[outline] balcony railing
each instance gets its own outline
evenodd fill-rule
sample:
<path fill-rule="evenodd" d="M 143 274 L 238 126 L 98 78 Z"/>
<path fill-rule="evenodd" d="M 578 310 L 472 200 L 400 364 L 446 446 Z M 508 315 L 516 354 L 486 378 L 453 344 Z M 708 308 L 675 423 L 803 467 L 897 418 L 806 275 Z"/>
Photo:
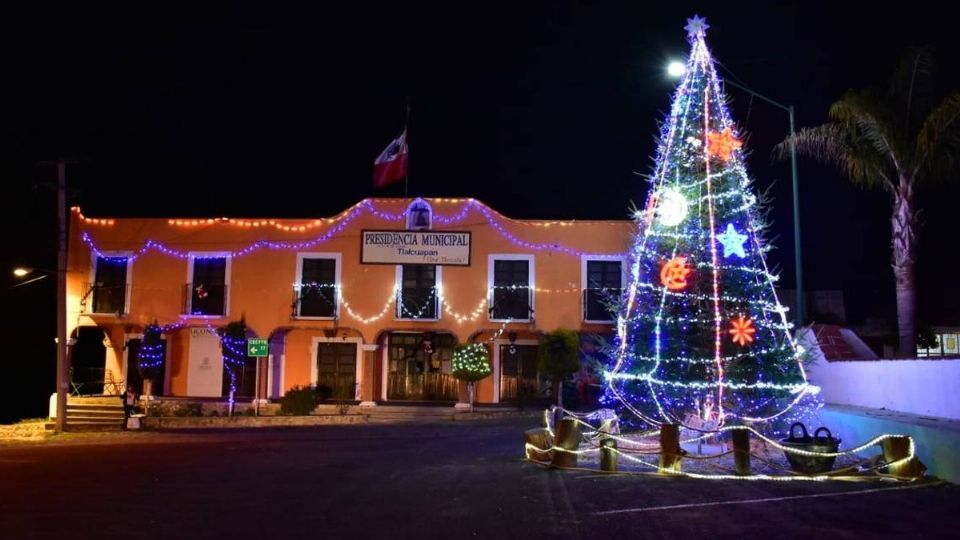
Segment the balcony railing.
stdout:
<path fill-rule="evenodd" d="M 81 301 L 81 305 L 84 312 L 88 312 L 94 314 L 113 314 L 120 316 L 127 314 L 127 299 L 129 298 L 130 288 L 129 284 L 117 285 L 107 285 L 95 283 L 87 283 L 85 293 Z"/>
<path fill-rule="evenodd" d="M 439 310 L 439 299 L 436 286 L 426 289 L 418 289 L 410 290 L 398 289 L 396 293 L 396 318 L 401 319 L 426 320 L 434 320 L 438 318 Z"/>
<path fill-rule="evenodd" d="M 612 322 L 616 320 L 615 310 L 611 309 L 612 305 L 616 305 L 622 294 L 623 288 L 596 287 L 584 289 L 582 293 L 583 320 L 591 322 Z"/>
<path fill-rule="evenodd" d="M 200 316 L 226 316 L 228 294 L 228 286 L 224 284 L 194 283 L 187 283 L 184 287 L 184 314 Z"/>
<path fill-rule="evenodd" d="M 533 289 L 528 286 L 494 286 L 489 290 L 490 320 L 534 320 L 533 299 Z"/>
<path fill-rule="evenodd" d="M 336 318 L 339 291 L 337 285 L 330 283 L 298 284 L 293 286 L 293 296 L 291 306 L 291 318 Z"/>

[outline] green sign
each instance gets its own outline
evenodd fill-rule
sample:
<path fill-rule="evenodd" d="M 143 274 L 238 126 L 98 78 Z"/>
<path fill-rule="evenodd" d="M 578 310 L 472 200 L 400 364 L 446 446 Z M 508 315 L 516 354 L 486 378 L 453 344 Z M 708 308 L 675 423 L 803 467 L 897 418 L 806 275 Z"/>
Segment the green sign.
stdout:
<path fill-rule="evenodd" d="M 268 356 L 268 341 L 264 338 L 250 338 L 247 342 L 247 355 L 253 357 L 264 357 Z"/>

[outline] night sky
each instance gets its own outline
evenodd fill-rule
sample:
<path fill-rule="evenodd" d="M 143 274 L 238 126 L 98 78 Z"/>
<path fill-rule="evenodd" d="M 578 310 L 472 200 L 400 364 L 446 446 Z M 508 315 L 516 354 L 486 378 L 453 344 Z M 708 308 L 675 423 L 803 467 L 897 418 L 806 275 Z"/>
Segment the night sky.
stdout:
<path fill-rule="evenodd" d="M 54 180 L 54 170 L 40 163 L 63 156 L 79 161 L 68 169 L 71 200 L 92 217 L 152 216 L 315 217 L 332 215 L 368 196 L 402 196 L 402 184 L 375 191 L 371 184 L 372 160 L 403 127 L 408 98 L 412 109 L 409 127 L 411 196 L 474 196 L 513 218 L 625 219 L 631 202 L 644 202 L 658 124 L 669 107 L 673 83 L 663 69 L 670 59 L 683 59 L 688 47 L 682 26 L 696 12 L 709 19 L 708 42 L 725 75 L 796 109 L 799 127 L 824 122 L 828 105 L 846 90 L 884 83 L 908 45 L 931 45 L 937 58 L 940 91 L 960 87 L 960 50 L 952 14 L 918 0 L 888 12 L 875 3 L 849 7 L 830 2 L 699 3 L 675 1 L 666 5 L 515 2 L 477 7 L 446 3 L 413 7 L 394 1 L 385 6 L 356 2 L 349 9 L 316 2 L 289 5 L 217 3 L 179 7 L 163 3 L 109 7 L 32 4 L 30 12 L 5 11 L 0 18 L 0 184 L 4 198 L 2 278 L 9 287 L 14 264 L 55 267 L 55 194 L 39 185 Z M 884 194 L 862 192 L 833 171 L 801 158 L 800 172 L 806 287 L 843 290 L 851 323 L 871 316 L 892 319 L 894 295 L 889 248 L 889 202 Z M 4 290 L 0 361 L 5 363 L 0 422 L 24 415 L 41 416 L 54 382 L 54 279 Z M 793 286 L 793 241 L 789 163 L 771 164 L 770 150 L 787 132 L 787 114 L 729 86 L 733 115 L 749 135 L 749 165 L 758 187 L 772 195 L 773 264 L 781 270 L 781 285 Z M 957 179 L 920 193 L 924 224 L 920 238 L 920 321 L 937 324 L 959 323 L 960 288 L 951 264 L 959 248 L 953 213 L 960 194 Z"/>

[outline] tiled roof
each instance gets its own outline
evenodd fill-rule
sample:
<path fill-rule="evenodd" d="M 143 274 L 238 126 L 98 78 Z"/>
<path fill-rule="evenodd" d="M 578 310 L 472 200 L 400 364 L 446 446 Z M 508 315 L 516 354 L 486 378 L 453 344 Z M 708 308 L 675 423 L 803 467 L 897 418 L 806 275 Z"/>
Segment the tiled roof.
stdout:
<path fill-rule="evenodd" d="M 813 327 L 813 332 L 825 357 L 828 361 L 841 360 L 858 360 L 862 358 L 854 352 L 854 351 L 844 338 L 841 332 L 841 327 L 836 325 L 816 324 Z"/>

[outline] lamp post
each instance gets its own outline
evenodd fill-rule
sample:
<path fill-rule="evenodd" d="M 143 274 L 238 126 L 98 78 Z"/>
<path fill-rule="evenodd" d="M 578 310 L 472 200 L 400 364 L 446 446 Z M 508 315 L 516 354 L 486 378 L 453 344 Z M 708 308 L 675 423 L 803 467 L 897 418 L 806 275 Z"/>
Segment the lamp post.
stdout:
<path fill-rule="evenodd" d="M 69 382 L 67 378 L 68 367 L 66 365 L 66 349 L 68 345 L 66 337 L 65 298 L 65 282 L 66 272 L 65 261 L 58 261 L 63 270 L 54 270 L 42 268 L 20 267 L 13 268 L 13 275 L 20 280 L 39 273 L 39 275 L 18 283 L 11 288 L 24 286 L 51 276 L 57 276 L 58 280 L 57 334 L 56 340 L 57 350 L 57 414 L 55 424 L 56 432 L 62 432 L 66 430 L 66 405 Z"/>
<path fill-rule="evenodd" d="M 795 139 L 795 115 L 793 105 L 784 105 L 731 80 L 725 78 L 724 83 L 739 89 L 767 103 L 787 112 L 789 120 L 792 190 L 794 238 L 795 248 L 794 252 L 795 260 L 796 294 L 796 313 L 795 320 L 798 327 L 805 322 L 805 302 L 803 288 L 800 221 L 799 208 L 798 173 Z M 667 68 L 668 74 L 675 78 L 681 77 L 685 72 L 685 65 L 680 62 L 671 62 Z"/>

